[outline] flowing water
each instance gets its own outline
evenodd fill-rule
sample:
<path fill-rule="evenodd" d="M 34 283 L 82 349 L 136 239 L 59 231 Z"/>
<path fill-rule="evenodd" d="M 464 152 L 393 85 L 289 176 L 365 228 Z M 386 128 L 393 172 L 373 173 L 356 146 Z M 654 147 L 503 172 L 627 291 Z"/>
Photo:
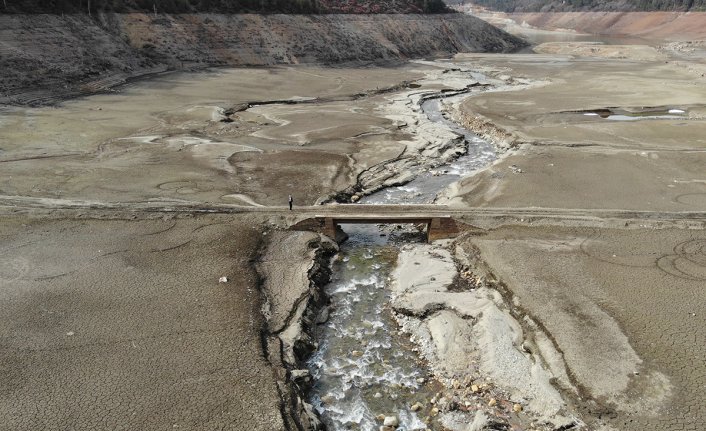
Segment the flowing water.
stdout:
<path fill-rule="evenodd" d="M 375 418 L 380 415 L 395 416 L 399 419 L 399 431 L 423 430 L 434 425 L 425 423 L 425 418 L 412 411 L 411 406 L 418 402 L 425 404 L 433 395 L 436 384 L 427 377 L 425 364 L 421 363 L 412 343 L 400 333 L 389 306 L 389 292 L 390 275 L 396 264 L 399 247 L 403 244 L 423 241 L 422 236 L 412 227 L 403 228 L 399 226 L 383 230 L 373 225 L 342 225 L 343 229 L 349 234 L 349 240 L 342 245 L 338 260 L 334 265 L 334 279 L 325 289 L 331 300 L 328 320 L 317 328 L 315 336 L 319 343 L 319 348 L 309 361 L 309 367 L 315 381 L 310 399 L 329 431 L 346 430 L 377 431 L 383 423 Z M 490 164 L 496 157 L 494 146 L 444 117 L 442 113 L 441 98 L 423 101 L 422 108 L 429 120 L 443 124 L 466 140 L 469 152 L 453 162 L 421 175 L 407 185 L 385 189 L 364 199 L 365 203 L 432 203 L 439 191 L 462 177 Z"/>
<path fill-rule="evenodd" d="M 326 293 L 330 296 L 333 309 L 326 324 L 318 327 L 319 349 L 308 363 L 315 381 L 311 400 L 329 430 L 376 430 L 382 423 L 375 419 L 379 414 L 398 416 L 400 424 L 399 430 L 423 430 L 427 426 L 409 407 L 416 402 L 424 402 L 432 396 L 431 389 L 426 383 L 425 367 L 419 361 L 411 343 L 394 329 L 396 325 L 388 305 L 390 274 L 396 263 L 399 242 L 404 240 L 397 238 L 394 233 L 382 238 L 377 226 L 343 225 L 350 238 L 341 248 L 340 260 L 334 264 L 334 279 L 326 288 Z"/>
<path fill-rule="evenodd" d="M 439 192 L 451 184 L 472 173 L 489 165 L 498 157 L 494 146 L 467 129 L 444 117 L 442 110 L 442 102 L 451 103 L 469 96 L 466 94 L 443 98 L 435 98 L 424 101 L 421 106 L 423 111 L 429 120 L 441 124 L 458 135 L 464 137 L 467 145 L 467 153 L 448 164 L 441 166 L 431 171 L 422 173 L 413 180 L 405 185 L 387 188 L 361 199 L 360 203 L 375 204 L 381 204 L 428 203 L 433 202 Z"/>

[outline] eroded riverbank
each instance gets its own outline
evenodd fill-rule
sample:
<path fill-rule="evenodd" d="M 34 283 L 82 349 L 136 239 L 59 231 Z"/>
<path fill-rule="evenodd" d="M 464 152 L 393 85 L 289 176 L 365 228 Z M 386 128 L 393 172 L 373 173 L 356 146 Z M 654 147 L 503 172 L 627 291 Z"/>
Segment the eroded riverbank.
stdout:
<path fill-rule="evenodd" d="M 468 257 L 450 253 L 444 246 L 401 245 L 398 241 L 388 242 L 388 234 L 395 236 L 398 230 L 354 229 L 350 244 L 344 245 L 340 264 L 335 266 L 333 283 L 324 290 L 332 302 L 319 312 L 319 329 L 314 331 L 319 348 L 309 361 L 313 382 L 311 401 L 327 428 L 372 430 L 378 428 L 408 430 L 439 429 L 461 430 L 469 426 L 479 429 L 489 426 L 533 427 L 537 429 L 577 428 L 582 425 L 550 382 L 556 378 L 545 366 L 547 362 L 538 353 L 528 354 L 522 347 L 525 341 L 521 325 L 506 311 L 507 305 L 500 294 L 490 288 L 467 267 L 462 273 L 456 268 L 460 258 L 468 262 Z M 363 201 L 374 201 L 382 194 L 384 203 L 432 201 L 441 189 L 464 175 L 483 168 L 495 159 L 495 148 L 444 117 L 438 98 L 426 95 L 417 105 L 428 120 L 458 136 L 471 154 L 453 162 L 456 169 L 439 166 L 439 173 L 416 179 L 403 188 L 383 189 Z M 485 77 L 469 70 L 457 70 L 461 74 L 486 81 Z M 545 344 L 543 354 L 560 355 Z M 458 96 L 451 94 L 445 101 L 452 104 Z M 476 82 L 465 89 L 491 84 Z M 391 269 L 399 252 L 399 263 Z"/>

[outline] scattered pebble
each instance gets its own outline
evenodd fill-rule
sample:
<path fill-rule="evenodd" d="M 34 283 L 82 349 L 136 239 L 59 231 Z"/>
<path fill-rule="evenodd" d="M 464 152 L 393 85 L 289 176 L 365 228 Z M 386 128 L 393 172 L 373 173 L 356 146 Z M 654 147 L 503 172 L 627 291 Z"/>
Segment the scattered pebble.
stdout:
<path fill-rule="evenodd" d="M 223 277 L 220 277 L 218 281 L 220 282 L 218 283 L 227 283 L 229 281 L 227 277 L 225 276 L 221 276 Z"/>
<path fill-rule="evenodd" d="M 399 425 L 399 421 L 397 417 L 395 416 L 386 416 L 383 421 L 383 425 L 386 426 L 396 427 Z"/>

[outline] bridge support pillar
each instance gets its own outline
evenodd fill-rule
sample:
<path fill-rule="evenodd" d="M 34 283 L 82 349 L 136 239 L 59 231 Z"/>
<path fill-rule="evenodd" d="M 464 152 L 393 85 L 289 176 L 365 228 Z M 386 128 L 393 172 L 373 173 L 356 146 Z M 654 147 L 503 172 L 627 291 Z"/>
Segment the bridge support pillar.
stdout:
<path fill-rule="evenodd" d="M 440 218 L 436 217 L 431 219 L 427 225 L 427 242 L 431 242 L 438 238 L 438 232 L 441 227 L 441 222 Z"/>
<path fill-rule="evenodd" d="M 433 217 L 428 225 L 427 234 L 427 241 L 432 242 L 439 239 L 446 239 L 456 237 L 459 233 L 459 229 L 454 220 L 450 218 Z"/>
<path fill-rule="evenodd" d="M 324 225 L 323 234 L 334 240 L 336 240 L 336 224 L 333 218 L 331 217 L 326 217 L 324 221 Z"/>

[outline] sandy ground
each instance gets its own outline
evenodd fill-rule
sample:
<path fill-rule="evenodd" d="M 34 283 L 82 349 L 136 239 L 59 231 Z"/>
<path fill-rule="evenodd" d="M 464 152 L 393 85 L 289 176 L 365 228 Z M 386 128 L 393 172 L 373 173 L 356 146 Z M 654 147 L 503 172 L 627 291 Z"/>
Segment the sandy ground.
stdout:
<path fill-rule="evenodd" d="M 274 100 L 316 98 L 329 99 L 373 91 L 419 78 L 422 74 L 409 68 L 326 69 L 313 67 L 219 70 L 204 75 L 174 74 L 121 88 L 120 92 L 69 101 L 56 108 L 3 108 L 0 112 L 0 194 L 121 201 L 141 201 L 158 199 L 242 203 L 238 195 L 260 204 L 284 204 L 289 193 L 293 194 L 297 203 L 310 203 L 350 184 L 359 169 L 396 156 L 404 148 L 389 142 L 399 133 L 391 121 L 372 111 L 379 102 L 371 103 L 366 99 L 339 105 L 336 112 L 328 102 L 280 107 L 263 106 L 230 115 L 230 122 L 221 122 L 232 108 L 243 109 L 251 102 Z M 379 149 L 368 145 L 365 151 L 357 149 L 373 138 L 369 133 L 386 135 Z M 349 154 L 356 154 L 357 167 L 350 166 Z M 324 129 L 319 120 L 322 115 L 327 121 Z"/>
<path fill-rule="evenodd" d="M 560 53 L 535 56 L 493 57 L 472 56 L 473 60 L 485 67 L 520 76 L 539 83 L 524 91 L 486 93 L 467 99 L 461 106 L 462 116 L 469 124 L 480 119 L 488 121 L 516 138 L 517 142 L 526 144 L 480 175 L 463 180 L 451 194 L 457 205 L 505 207 L 601 208 L 673 211 L 703 211 L 706 207 L 703 169 L 706 146 L 706 122 L 703 117 L 704 86 L 699 84 L 705 79 L 675 63 L 643 59 L 644 47 L 632 50 L 625 46 L 613 46 L 624 53 L 635 52 L 636 58 L 614 59 L 567 56 Z M 624 113 L 676 109 L 684 111 L 683 115 L 669 119 L 647 119 L 636 121 L 616 121 L 596 115 L 584 115 L 601 109 Z"/>
<path fill-rule="evenodd" d="M 272 368 L 264 357 L 260 337 L 263 322 L 256 273 L 251 262 L 256 259 L 261 236 L 256 222 L 242 218 L 207 216 L 197 218 L 117 220 L 39 219 L 4 215 L 0 227 L 0 367 L 3 375 L 0 392 L 0 428 L 8 430 L 124 429 L 178 429 L 201 430 L 226 429 L 281 429 L 283 425 Z M 228 283 L 218 283 L 221 276 L 228 277 Z"/>
<path fill-rule="evenodd" d="M 694 429 L 705 420 L 701 400 L 703 383 L 703 347 L 706 341 L 703 287 L 706 282 L 706 262 L 703 250 L 706 238 L 703 231 L 675 230 L 638 230 L 506 227 L 496 230 L 484 237 L 467 241 L 479 248 L 482 257 L 494 270 L 497 277 L 504 283 L 521 313 L 538 321 L 551 337 L 555 347 L 561 352 L 573 384 L 579 388 L 582 398 L 596 400 L 596 404 L 583 403 L 584 412 L 594 417 L 601 416 L 619 430 L 671 429 Z"/>
<path fill-rule="evenodd" d="M 546 363 L 564 366 L 569 382 L 562 393 L 570 400 L 580 398 L 575 404 L 590 429 L 649 430 L 700 429 L 706 414 L 700 401 L 704 375 L 701 347 L 704 343 L 702 308 L 705 277 L 703 246 L 706 237 L 703 228 L 687 229 L 688 222 L 680 223 L 681 229 L 657 229 L 654 221 L 624 223 L 626 228 L 606 228 L 603 221 L 588 218 L 581 223 L 591 227 L 568 227 L 575 222 L 555 220 L 538 223 L 518 217 L 515 221 L 526 226 L 506 225 L 460 243 L 470 254 L 477 253 L 479 270 L 485 268 L 529 334 L 546 336 L 561 356 L 545 355 Z M 697 57 L 687 64 L 682 61 L 683 52 L 675 54 L 655 46 L 607 45 L 574 41 L 545 43 L 534 48 L 541 54 L 529 56 L 461 56 L 489 72 L 530 81 L 530 88 L 520 91 L 490 92 L 468 98 L 460 107 L 458 118 L 483 133 L 515 142 L 517 146 L 489 168 L 447 190 L 450 204 L 459 208 L 478 207 L 509 208 L 528 208 L 548 210 L 583 209 L 658 211 L 674 214 L 697 210 L 696 227 L 704 220 L 706 188 L 704 140 L 702 59 Z M 643 118 L 637 121 L 616 121 L 587 113 L 606 111 L 620 115 L 659 111 L 665 114 L 671 109 L 683 110 L 678 119 Z"/>
<path fill-rule="evenodd" d="M 391 304 L 403 329 L 419 347 L 423 356 L 429 363 L 433 374 L 447 388 L 439 399 L 450 399 L 470 409 L 451 409 L 440 403 L 442 420 L 450 430 L 465 429 L 480 414 L 483 418 L 501 419 L 517 429 L 553 429 L 575 423 L 574 416 L 551 381 L 560 377 L 541 365 L 540 358 L 522 348 L 525 338 L 521 326 L 510 314 L 500 294 L 488 288 L 475 276 L 466 271 L 459 274 L 456 261 L 467 261 L 463 248 L 457 247 L 454 254 L 441 243 L 414 247 L 408 245 L 402 248 L 393 278 Z"/>

